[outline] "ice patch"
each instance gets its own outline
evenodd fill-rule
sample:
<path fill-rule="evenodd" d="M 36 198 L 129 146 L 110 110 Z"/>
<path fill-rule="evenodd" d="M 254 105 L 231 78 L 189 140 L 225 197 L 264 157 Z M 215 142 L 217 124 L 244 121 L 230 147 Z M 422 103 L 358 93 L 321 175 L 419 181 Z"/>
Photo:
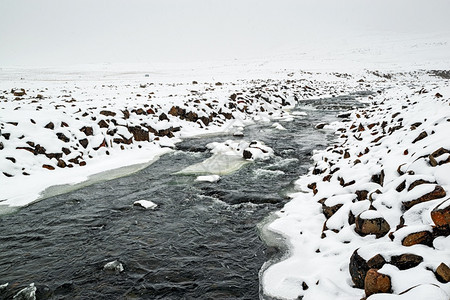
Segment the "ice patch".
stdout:
<path fill-rule="evenodd" d="M 210 183 L 218 182 L 220 180 L 220 176 L 218 175 L 210 175 L 208 176 L 198 176 L 195 180 L 195 181 L 204 182 L 212 182 Z"/>

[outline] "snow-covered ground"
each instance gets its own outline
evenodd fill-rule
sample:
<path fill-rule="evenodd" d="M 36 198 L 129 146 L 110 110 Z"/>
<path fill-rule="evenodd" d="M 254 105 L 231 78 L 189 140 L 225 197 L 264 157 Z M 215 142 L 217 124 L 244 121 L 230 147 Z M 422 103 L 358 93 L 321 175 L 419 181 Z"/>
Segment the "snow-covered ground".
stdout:
<path fill-rule="evenodd" d="M 277 214 L 279 218 L 268 226 L 270 230 L 281 234 L 287 239 L 290 251 L 288 258 L 269 267 L 262 276 L 264 292 L 269 295 L 285 299 L 294 299 L 301 295 L 305 299 L 358 299 L 376 293 L 392 293 L 410 299 L 421 299 L 425 293 L 428 299 L 448 299 L 450 292 L 448 280 L 450 256 L 449 221 L 450 157 L 450 83 L 448 79 L 433 78 L 423 74 L 412 80 L 395 76 L 388 80 L 392 87 L 377 94 L 369 108 L 351 112 L 346 120 L 325 126 L 324 130 L 334 130 L 338 136 L 337 142 L 324 151 L 317 151 L 314 155 L 314 165 L 309 174 L 299 179 L 296 184 L 300 192 Z M 393 295 L 375 295 L 367 299 L 390 299 Z"/>
<path fill-rule="evenodd" d="M 367 109 L 352 112 L 341 122 L 326 125 L 322 130 L 335 130 L 338 141 L 326 150 L 316 152 L 311 172 L 297 181 L 299 193 L 277 214 L 278 218 L 267 227 L 285 237 L 290 249 L 285 260 L 266 267 L 261 278 L 265 295 L 293 300 L 302 295 L 306 299 L 358 299 L 373 292 L 386 291 L 417 299 L 426 294 L 435 299 L 448 299 L 450 288 L 448 281 L 449 243 L 448 230 L 448 206 L 449 179 L 450 89 L 449 81 L 433 74 L 449 76 L 449 73 L 429 73 L 428 70 L 450 69 L 448 35 L 407 40 L 402 42 L 379 39 L 379 44 L 364 46 L 349 45 L 340 53 L 321 46 L 301 55 L 290 52 L 263 60 L 235 61 L 177 66 L 89 66 L 45 69 L 3 68 L 0 72 L 0 204 L 2 210 L 29 204 L 43 196 L 44 190 L 51 186 L 80 183 L 101 172 L 132 165 L 113 174 L 119 176 L 146 166 L 160 155 L 172 149 L 178 140 L 196 135 L 220 133 L 240 134 L 242 127 L 255 122 L 270 122 L 281 130 L 279 119 L 289 120 L 291 108 L 300 100 L 340 95 L 359 90 L 372 90 L 376 93 Z M 245 149 L 254 157 L 271 155 L 271 148 L 248 142 L 242 145 L 230 143 L 211 146 L 220 160 L 225 154 L 236 158 L 237 165 L 244 163 Z M 203 177 L 198 180 L 216 181 L 220 177 Z M 220 172 L 203 167 L 208 175 Z M 95 180 L 107 180 L 108 171 Z M 385 299 L 380 293 L 369 299 Z"/>

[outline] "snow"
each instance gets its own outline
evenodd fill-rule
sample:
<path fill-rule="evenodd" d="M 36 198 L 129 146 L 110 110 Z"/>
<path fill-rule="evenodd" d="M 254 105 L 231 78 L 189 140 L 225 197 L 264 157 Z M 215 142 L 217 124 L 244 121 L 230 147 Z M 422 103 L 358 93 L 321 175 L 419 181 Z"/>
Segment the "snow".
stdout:
<path fill-rule="evenodd" d="M 242 139 L 245 126 L 262 121 L 280 131 L 295 118 L 302 118 L 308 112 L 291 112 L 298 101 L 344 95 L 357 91 L 369 90 L 377 93 L 367 98 L 368 108 L 350 111 L 348 119 L 325 124 L 323 131 L 336 131 L 336 142 L 324 150 L 313 151 L 311 171 L 297 180 L 294 185 L 299 190 L 266 228 L 282 237 L 289 249 L 283 260 L 266 264 L 260 278 L 264 295 L 284 299 L 295 299 L 301 295 L 305 299 L 361 299 L 365 292 L 353 286 L 348 267 L 350 256 L 357 248 L 363 258 L 368 259 L 379 253 L 389 262 L 391 256 L 407 252 L 422 256 L 425 260 L 415 268 L 400 271 L 388 263 L 381 270 L 392 277 L 394 295 L 373 295 L 368 299 L 403 298 L 423 298 L 448 299 L 450 286 L 437 281 L 432 271 L 441 263 L 450 261 L 450 237 L 438 236 L 433 241 L 434 248 L 425 245 L 401 246 L 401 240 L 410 233 L 433 230 L 430 211 L 447 199 L 450 189 L 448 154 L 436 157 L 437 166 L 431 167 L 429 154 L 441 147 L 449 150 L 450 82 L 425 71 L 450 69 L 450 46 L 448 33 L 392 39 L 365 37 L 343 44 L 339 51 L 319 44 L 305 52 L 294 49 L 264 60 L 230 61 L 205 63 L 81 66 L 40 69 L 26 68 L 0 68 L 0 212 L 27 205 L 35 201 L 100 181 L 126 175 L 146 167 L 161 155 L 170 152 L 181 139 L 204 135 L 225 134 L 231 136 L 229 141 L 208 145 L 212 156 L 177 173 L 196 176 L 197 181 L 215 182 L 223 175 L 228 174 L 255 160 L 265 160 L 274 155 L 273 150 L 261 142 Z M 359 236 L 349 222 L 349 212 L 367 218 L 384 218 L 389 224 L 394 237 Z M 405 211 L 401 202 L 414 200 L 434 190 L 439 185 L 447 192 L 447 196 L 416 205 Z M 327 221 L 317 200 L 325 199 L 328 206 L 342 204 L 338 211 Z M 367 191 L 368 199 L 357 201 L 355 191 Z M 15 97 L 11 90 L 25 88 L 26 96 Z M 430 181 L 409 190 L 409 185 L 419 179 Z M 384 174 L 384 183 L 373 182 L 372 177 L 380 175 L 382 170 Z M 312 183 L 318 184 L 316 194 L 307 186 Z M 400 192 L 395 189 L 404 181 L 406 187 Z M 428 136 L 414 142 L 422 131 Z M 135 202 L 147 207 L 151 204 L 142 200 Z M 402 216 L 405 227 L 397 229 Z M 188 119 L 187 112 L 195 113 L 195 118 Z M 259 172 L 258 176 L 267 176 L 268 172 Z M 244 150 L 252 156 L 244 158 Z M 40 147 L 45 148 L 45 154 L 39 152 Z M 332 175 L 329 181 L 323 179 L 327 175 Z M 186 111 L 180 115 L 176 108 Z M 92 127 L 91 134 L 84 127 Z M 61 168 L 61 159 L 67 166 Z M 132 133 L 137 126 L 141 131 Z M 301 288 L 304 282 L 309 289 Z M 320 174 L 312 174 L 315 168 Z"/>

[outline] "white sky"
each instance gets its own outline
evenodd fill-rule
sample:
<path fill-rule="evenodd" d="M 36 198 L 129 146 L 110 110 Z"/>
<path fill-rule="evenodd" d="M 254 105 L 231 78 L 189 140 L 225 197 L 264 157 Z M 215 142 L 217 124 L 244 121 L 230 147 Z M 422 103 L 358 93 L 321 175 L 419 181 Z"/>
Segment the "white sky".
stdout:
<path fill-rule="evenodd" d="M 168 61 L 190 61 L 241 58 L 271 54 L 290 47 L 305 47 L 314 42 L 328 46 L 338 40 L 351 40 L 356 37 L 398 38 L 413 34 L 432 35 L 438 33 L 450 34 L 450 0 L 243 0 L 43 0 L 0 0 L 0 67 L 17 65 L 37 66 L 94 63 L 138 63 Z"/>

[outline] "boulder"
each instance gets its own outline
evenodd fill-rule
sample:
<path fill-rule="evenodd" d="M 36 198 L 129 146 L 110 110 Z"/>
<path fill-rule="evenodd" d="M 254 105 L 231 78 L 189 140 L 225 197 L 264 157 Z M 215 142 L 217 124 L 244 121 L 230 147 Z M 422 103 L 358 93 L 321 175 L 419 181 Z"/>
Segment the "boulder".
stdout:
<path fill-rule="evenodd" d="M 436 166 L 444 164 L 450 162 L 450 156 L 447 157 L 447 159 L 438 161 L 438 157 L 444 154 L 449 153 L 450 153 L 450 151 L 442 147 L 440 148 L 429 155 L 429 159 L 431 166 L 435 167 Z"/>
<path fill-rule="evenodd" d="M 79 140 L 79 142 L 83 147 L 84 148 L 86 149 L 89 143 L 89 142 L 86 138 L 84 139 Z"/>
<path fill-rule="evenodd" d="M 133 134 L 134 140 L 137 141 L 149 141 L 149 132 L 141 127 L 139 126 L 130 126 L 129 128 L 128 126 L 128 131 Z"/>
<path fill-rule="evenodd" d="M 168 120 L 169 120 L 169 119 L 165 113 L 161 113 L 159 116 L 159 121 Z"/>
<path fill-rule="evenodd" d="M 355 230 L 359 235 L 363 236 L 370 235 L 374 235 L 379 238 L 385 235 L 390 231 L 390 227 L 386 220 L 375 213 L 371 213 L 371 211 L 367 211 L 358 215 L 355 220 Z"/>
<path fill-rule="evenodd" d="M 59 140 L 61 140 L 67 143 L 68 141 L 69 143 L 70 139 L 62 133 L 56 133 L 57 136 Z"/>
<path fill-rule="evenodd" d="M 327 206 L 324 201 L 322 205 L 322 211 L 326 218 L 328 219 L 336 213 L 343 205 L 344 204 L 339 204 L 332 206 Z"/>
<path fill-rule="evenodd" d="M 418 244 L 421 244 L 431 246 L 432 244 L 433 239 L 432 234 L 430 231 L 418 231 L 420 232 L 416 232 L 408 234 L 402 241 L 402 245 L 406 246 L 410 246 Z"/>
<path fill-rule="evenodd" d="M 418 136 L 414 139 L 412 143 L 414 144 L 415 143 L 427 137 L 428 136 L 427 132 L 423 131 L 418 135 L 420 136 Z"/>
<path fill-rule="evenodd" d="M 85 126 L 81 128 L 80 131 L 84 133 L 87 136 L 92 136 L 93 134 L 93 128 L 89 126 Z"/>
<path fill-rule="evenodd" d="M 450 280 L 450 269 L 445 263 L 441 263 L 437 268 L 435 272 L 436 277 L 440 282 L 444 283 L 448 283 Z"/>
<path fill-rule="evenodd" d="M 114 112 L 106 110 L 102 110 L 101 112 L 100 110 L 100 114 L 104 115 L 105 116 L 111 116 L 113 117 L 117 114 Z"/>
<path fill-rule="evenodd" d="M 99 127 L 102 128 L 107 128 L 109 127 L 108 123 L 104 120 L 100 120 L 98 123 Z"/>
<path fill-rule="evenodd" d="M 349 267 L 349 271 L 353 282 L 356 288 L 364 288 L 364 280 L 366 276 L 367 271 L 370 269 L 367 263 L 358 253 L 358 249 L 356 249 L 353 253 L 350 259 Z"/>
<path fill-rule="evenodd" d="M 56 169 L 52 166 L 47 164 L 43 164 L 45 165 L 42 165 L 42 169 L 43 168 L 50 170 L 54 170 Z"/>
<path fill-rule="evenodd" d="M 424 195 L 416 199 L 410 201 L 402 202 L 402 208 L 404 211 L 409 209 L 413 206 L 417 204 L 441 198 L 446 196 L 446 192 L 445 191 L 441 186 L 437 185 L 436 185 L 435 189 L 431 192 Z"/>
<path fill-rule="evenodd" d="M 415 267 L 420 264 L 423 260 L 423 257 L 418 255 L 407 253 L 408 254 L 403 254 L 391 257 L 390 264 L 391 264 L 397 267 L 398 269 L 403 270 L 409 269 Z"/>
<path fill-rule="evenodd" d="M 447 227 L 447 229 L 450 225 L 450 198 L 442 202 L 432 210 L 431 215 L 431 217 L 435 225 L 439 227 Z"/>
<path fill-rule="evenodd" d="M 54 128 L 55 127 L 53 122 L 50 122 L 44 126 L 44 128 L 53 130 Z"/>
<path fill-rule="evenodd" d="M 364 288 L 366 296 L 367 297 L 368 297 L 373 294 L 382 293 L 391 293 L 391 281 L 389 276 L 380 273 L 375 269 L 370 269 L 369 271 L 368 269 L 364 282 Z"/>

